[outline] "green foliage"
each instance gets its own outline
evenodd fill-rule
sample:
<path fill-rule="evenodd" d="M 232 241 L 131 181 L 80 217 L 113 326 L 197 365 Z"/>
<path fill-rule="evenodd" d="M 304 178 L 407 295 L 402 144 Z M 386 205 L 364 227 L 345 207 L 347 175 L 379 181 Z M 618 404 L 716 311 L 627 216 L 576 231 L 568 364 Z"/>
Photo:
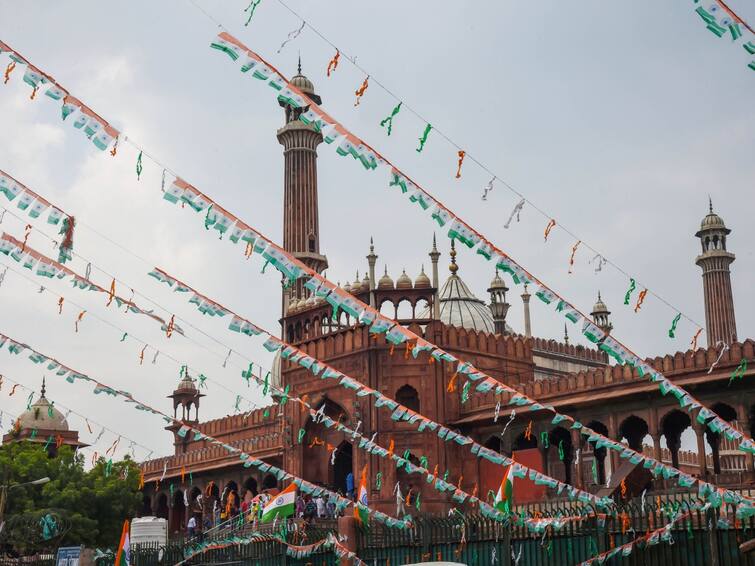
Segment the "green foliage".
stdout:
<path fill-rule="evenodd" d="M 139 488 L 139 467 L 127 455 L 123 461 L 115 462 L 109 467 L 102 457 L 89 472 L 84 469 L 85 458 L 82 454 L 74 455 L 74 450 L 68 446 L 61 446 L 56 457 L 50 458 L 41 444 L 28 442 L 14 443 L 0 446 L 0 483 L 7 485 L 29 482 L 44 477 L 49 477 L 51 481 L 39 486 L 29 485 L 8 490 L 5 518 L 26 513 L 54 510 L 67 516 L 71 524 L 71 529 L 62 541 L 63 545 L 84 545 L 96 547 L 114 547 L 118 542 L 124 520 L 134 516 L 141 502 Z"/>

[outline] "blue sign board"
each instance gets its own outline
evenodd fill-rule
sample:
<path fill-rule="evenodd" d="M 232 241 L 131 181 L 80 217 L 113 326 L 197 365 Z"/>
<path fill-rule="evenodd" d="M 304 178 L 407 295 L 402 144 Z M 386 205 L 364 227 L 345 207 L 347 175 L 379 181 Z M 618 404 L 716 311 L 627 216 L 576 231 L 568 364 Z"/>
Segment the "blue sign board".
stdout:
<path fill-rule="evenodd" d="M 78 566 L 81 554 L 81 546 L 75 547 L 61 547 L 58 549 L 56 561 L 56 566 Z"/>

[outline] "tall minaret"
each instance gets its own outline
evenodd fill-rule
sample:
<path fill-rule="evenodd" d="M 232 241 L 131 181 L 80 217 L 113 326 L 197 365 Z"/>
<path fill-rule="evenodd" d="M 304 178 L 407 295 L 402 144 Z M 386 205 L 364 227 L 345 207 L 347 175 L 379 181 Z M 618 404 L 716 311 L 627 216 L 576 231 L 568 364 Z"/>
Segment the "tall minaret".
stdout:
<path fill-rule="evenodd" d="M 702 268 L 705 305 L 706 331 L 708 339 L 708 347 L 714 346 L 720 342 L 728 344 L 737 341 L 735 315 L 729 267 L 735 259 L 735 255 L 726 250 L 726 236 L 732 231 L 726 227 L 722 218 L 713 212 L 712 201 L 709 200 L 709 212 L 702 221 L 700 229 L 695 235 L 701 240 L 702 252 L 696 259 L 696 264 Z"/>
<path fill-rule="evenodd" d="M 299 116 L 309 108 L 295 109 L 281 101 L 285 111 L 286 124 L 277 131 L 277 138 L 284 147 L 284 222 L 283 247 L 308 266 L 321 274 L 327 267 L 327 258 L 320 253 L 317 177 L 317 157 L 316 148 L 323 140 L 322 136 L 314 127 L 299 120 Z M 312 82 L 301 74 L 301 61 L 299 61 L 298 74 L 291 79 L 291 83 L 297 87 L 318 104 L 322 103 L 320 97 L 315 94 Z M 305 293 L 301 279 L 292 289 L 288 290 L 288 299 L 295 297 L 304 299 Z M 287 294 L 284 290 L 283 310 L 285 315 L 287 305 Z"/>

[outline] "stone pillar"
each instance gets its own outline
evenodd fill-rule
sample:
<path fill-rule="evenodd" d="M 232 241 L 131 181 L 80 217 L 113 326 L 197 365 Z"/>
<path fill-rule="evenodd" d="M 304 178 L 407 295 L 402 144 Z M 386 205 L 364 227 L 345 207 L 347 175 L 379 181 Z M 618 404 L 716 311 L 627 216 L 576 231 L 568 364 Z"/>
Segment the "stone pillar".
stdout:
<path fill-rule="evenodd" d="M 584 485 L 583 478 L 582 453 L 580 445 L 581 436 L 578 429 L 571 429 L 571 436 L 572 448 L 574 452 L 573 473 L 572 481 L 574 488 L 583 489 Z"/>
<path fill-rule="evenodd" d="M 613 440 L 620 440 L 618 430 L 616 415 L 612 413 L 609 414 L 608 425 L 609 437 Z M 608 458 L 610 461 L 610 465 L 611 469 L 610 474 L 611 478 L 615 474 L 619 467 L 619 455 L 616 451 L 607 449 Z M 608 474 L 606 474 L 606 480 L 608 480 Z"/>
<path fill-rule="evenodd" d="M 353 552 L 357 553 L 358 549 L 357 540 L 357 536 L 356 519 L 352 516 L 348 516 L 338 517 L 338 533 L 341 537 L 343 546 Z M 342 561 L 343 566 L 352 566 L 353 562 L 351 561 Z"/>
<path fill-rule="evenodd" d="M 707 474 L 707 468 L 705 450 L 705 444 L 704 433 L 705 429 L 704 425 L 700 425 L 697 421 L 693 421 L 693 429 L 695 432 L 697 441 L 698 463 L 698 473 L 701 478 L 704 478 Z"/>
<path fill-rule="evenodd" d="M 739 403 L 737 406 L 737 414 L 739 426 L 738 428 L 748 436 L 750 436 L 749 431 L 751 429 L 751 425 L 749 411 L 747 407 L 744 403 Z M 745 468 L 747 473 L 751 475 L 755 470 L 755 459 L 753 454 L 747 453 L 745 456 Z"/>
<path fill-rule="evenodd" d="M 530 309 L 529 304 L 531 296 L 527 291 L 527 286 L 525 283 L 524 292 L 521 296 L 523 302 L 524 314 L 524 323 L 525 337 L 532 337 L 531 328 L 531 324 Z"/>

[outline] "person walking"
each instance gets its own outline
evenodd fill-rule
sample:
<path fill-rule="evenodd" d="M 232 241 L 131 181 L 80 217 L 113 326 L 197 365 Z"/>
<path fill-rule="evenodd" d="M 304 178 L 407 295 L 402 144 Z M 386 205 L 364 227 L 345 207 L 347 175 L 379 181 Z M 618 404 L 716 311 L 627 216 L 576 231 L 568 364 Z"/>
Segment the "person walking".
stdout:
<path fill-rule="evenodd" d="M 192 514 L 189 519 L 187 525 L 187 529 L 188 535 L 191 539 L 192 538 L 194 537 L 196 533 L 197 523 L 195 515 Z"/>

